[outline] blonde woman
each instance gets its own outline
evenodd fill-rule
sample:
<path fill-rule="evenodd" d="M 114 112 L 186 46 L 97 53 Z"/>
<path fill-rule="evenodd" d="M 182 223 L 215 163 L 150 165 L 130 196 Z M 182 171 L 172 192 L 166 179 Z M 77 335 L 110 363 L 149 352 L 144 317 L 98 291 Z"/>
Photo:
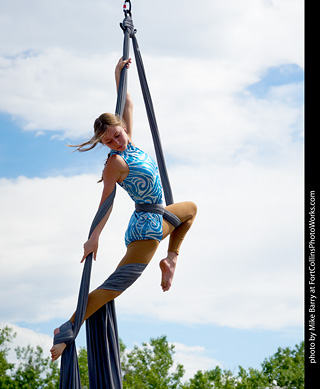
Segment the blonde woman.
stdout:
<path fill-rule="evenodd" d="M 133 106 L 131 98 L 127 93 L 123 119 L 109 113 L 104 113 L 95 120 L 94 127 L 94 136 L 87 142 L 76 146 L 78 151 L 89 151 L 99 143 L 108 146 L 111 150 L 102 174 L 103 188 L 100 205 L 111 195 L 117 183 L 124 188 L 135 203 L 142 205 L 149 204 L 157 205 L 162 204 L 162 189 L 157 167 L 152 159 L 132 142 L 133 116 Z M 118 265 L 117 270 L 124 269 L 125 265 L 139 264 L 142 270 L 151 260 L 162 240 L 169 236 L 169 240 L 167 257 L 160 261 L 161 277 L 161 287 L 164 292 L 168 291 L 171 287 L 181 244 L 196 215 L 196 205 L 192 202 L 181 202 L 164 207 L 180 219 L 181 224 L 176 227 L 162 217 L 161 213 L 133 211 L 125 236 L 125 243 L 127 247 L 127 252 Z M 111 287 L 109 281 L 112 275 L 98 288 L 89 294 L 88 302 L 85 315 L 85 320 L 105 304 L 120 295 L 124 291 Z M 83 262 L 89 254 L 93 253 L 94 260 L 96 260 L 100 235 L 111 213 L 111 207 L 105 216 L 94 230 L 84 245 L 84 252 L 81 262 Z M 67 344 L 56 341 L 51 350 L 52 360 L 59 359 Z M 125 65 L 128 69 L 132 59 L 125 60 L 121 58 L 116 66 L 115 73 L 117 87 L 119 86 L 120 74 Z M 67 331 L 64 325 L 54 331 L 55 338 L 59 338 L 63 331 Z M 75 313 L 65 325 L 70 330 L 74 321 Z M 138 276 L 136 276 L 126 287 L 130 286 Z"/>

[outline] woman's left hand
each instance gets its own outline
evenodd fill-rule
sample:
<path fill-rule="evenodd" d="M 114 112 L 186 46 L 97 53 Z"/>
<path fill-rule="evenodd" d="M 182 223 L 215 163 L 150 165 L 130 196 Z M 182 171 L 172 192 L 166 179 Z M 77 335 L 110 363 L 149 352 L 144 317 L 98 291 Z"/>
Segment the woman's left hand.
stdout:
<path fill-rule="evenodd" d="M 93 259 L 96 260 L 98 248 L 98 240 L 92 237 L 90 237 L 86 243 L 84 245 L 84 254 L 80 263 L 82 263 L 87 257 L 90 253 L 93 253 Z"/>

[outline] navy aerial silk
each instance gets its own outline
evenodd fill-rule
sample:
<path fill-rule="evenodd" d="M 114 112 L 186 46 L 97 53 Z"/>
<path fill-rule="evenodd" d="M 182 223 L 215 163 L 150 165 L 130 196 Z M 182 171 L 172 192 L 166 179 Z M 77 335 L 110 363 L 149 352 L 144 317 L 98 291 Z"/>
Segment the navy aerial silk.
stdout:
<path fill-rule="evenodd" d="M 86 331 L 89 375 L 90 389 L 122 389 L 122 377 L 120 360 L 119 341 L 114 299 L 96 311 L 86 322 Z M 65 342 L 67 346 L 62 355 L 60 373 L 60 389 L 81 389 L 81 385 L 75 340 L 78 334 L 84 319 L 88 299 L 92 262 L 92 253 L 85 260 L 79 292 L 74 325 L 69 321 L 60 327 L 60 333 L 54 339 L 55 344 Z M 154 145 L 166 203 L 168 205 L 173 203 L 173 198 L 164 158 L 158 129 L 153 106 L 140 51 L 136 37 L 136 33 L 131 16 L 131 10 L 125 12 L 125 17 L 121 26 L 124 32 L 123 55 L 124 60 L 129 58 L 129 41 L 132 40 L 138 73 Z M 146 266 L 141 264 L 133 264 L 119 267 L 99 288 L 123 291 L 133 283 L 141 274 Z M 127 93 L 127 71 L 126 66 L 122 71 L 120 79 L 116 108 L 116 114 L 122 117 Z M 90 228 L 89 237 L 113 204 L 116 188 L 99 208 Z"/>

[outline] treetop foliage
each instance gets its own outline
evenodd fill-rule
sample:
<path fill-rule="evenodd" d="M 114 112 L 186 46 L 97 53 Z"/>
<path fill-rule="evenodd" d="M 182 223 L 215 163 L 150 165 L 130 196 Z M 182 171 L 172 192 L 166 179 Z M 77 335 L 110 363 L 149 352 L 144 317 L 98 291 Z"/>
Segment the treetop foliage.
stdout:
<path fill-rule="evenodd" d="M 135 346 L 132 351 L 127 351 L 125 346 L 120 339 L 120 350 L 123 379 L 123 389 L 236 389 L 300 389 L 304 388 L 304 341 L 292 348 L 279 348 L 275 354 L 262 362 L 261 369 L 245 369 L 239 365 L 237 374 L 229 370 L 222 369 L 218 366 L 206 371 L 197 371 L 193 377 L 187 381 L 183 380 L 185 371 L 183 366 L 174 362 L 174 345 L 170 344 L 165 335 L 156 338 L 152 338 L 149 343 L 143 343 L 141 347 Z M 59 389 L 59 370 L 57 362 L 52 362 L 49 357 L 44 357 L 42 348 L 38 346 L 34 348 L 30 346 L 24 347 L 19 347 L 15 349 L 18 364 L 9 363 L 7 359 L 10 346 L 15 336 L 11 327 L 0 328 L 0 389 Z M 84 389 L 89 389 L 89 382 L 87 362 L 87 353 L 85 348 L 80 348 L 78 358 L 82 387 Z"/>

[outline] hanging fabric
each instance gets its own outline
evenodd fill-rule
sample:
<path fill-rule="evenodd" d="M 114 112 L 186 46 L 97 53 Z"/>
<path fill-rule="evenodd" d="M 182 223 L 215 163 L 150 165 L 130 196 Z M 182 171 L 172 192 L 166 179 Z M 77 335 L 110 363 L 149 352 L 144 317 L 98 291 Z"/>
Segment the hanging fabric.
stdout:
<path fill-rule="evenodd" d="M 89 376 L 90 389 L 122 389 L 122 380 L 117 322 L 114 299 L 97 311 L 86 320 L 86 330 Z M 124 60 L 129 58 L 130 38 L 132 41 L 137 69 L 153 141 L 166 203 L 168 205 L 174 203 L 164 157 L 153 105 L 148 85 L 141 54 L 136 37 L 136 31 L 134 27 L 131 12 L 131 0 L 125 0 L 124 5 L 124 20 L 120 25 L 124 32 L 123 55 Z M 60 389 L 81 389 L 79 369 L 75 341 L 84 319 L 89 292 L 92 261 L 92 253 L 85 260 L 79 292 L 74 325 L 69 322 L 60 327 L 60 334 L 55 338 L 57 343 L 65 342 L 67 346 L 62 355 L 60 374 Z M 115 272 L 105 283 L 108 288 L 108 282 L 113 282 L 112 287 L 116 284 L 119 291 L 123 291 L 137 279 L 145 268 L 139 264 L 135 267 L 130 266 L 118 268 Z M 127 70 L 125 66 L 121 73 L 118 91 L 115 113 L 122 117 L 126 100 L 127 90 Z M 116 189 L 112 193 L 99 208 L 90 228 L 89 237 L 113 204 Z M 180 220 L 174 215 L 163 210 L 163 207 L 154 207 L 151 212 L 162 213 L 169 222 L 176 226 L 180 224 Z M 126 272 L 126 278 L 130 283 L 123 285 L 121 272 Z"/>

